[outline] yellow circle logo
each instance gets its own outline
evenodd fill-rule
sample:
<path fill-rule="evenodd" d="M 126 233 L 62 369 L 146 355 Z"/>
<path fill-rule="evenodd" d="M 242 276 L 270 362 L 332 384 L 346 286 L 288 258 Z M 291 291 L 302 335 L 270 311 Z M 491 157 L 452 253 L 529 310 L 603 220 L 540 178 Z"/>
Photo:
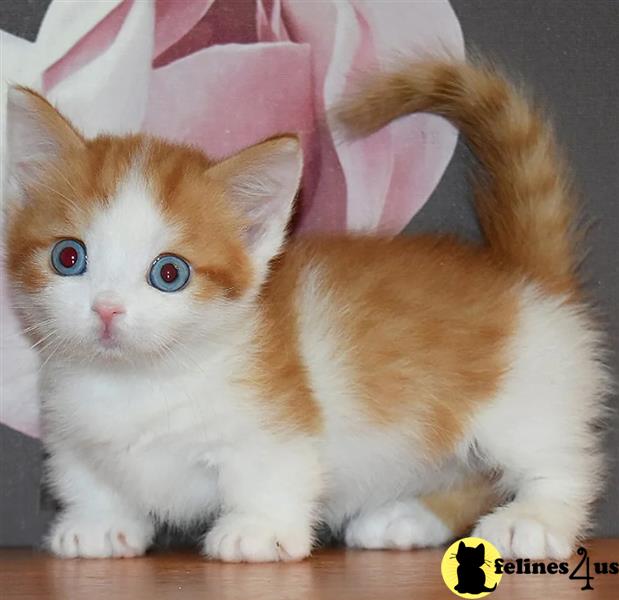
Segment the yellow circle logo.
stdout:
<path fill-rule="evenodd" d="M 502 557 L 497 549 L 490 543 L 484 539 L 473 537 L 468 537 L 456 541 L 446 550 L 441 563 L 441 573 L 446 586 L 455 594 L 463 598 L 481 598 L 493 592 L 500 582 L 503 573 L 495 574 L 495 560 Z"/>

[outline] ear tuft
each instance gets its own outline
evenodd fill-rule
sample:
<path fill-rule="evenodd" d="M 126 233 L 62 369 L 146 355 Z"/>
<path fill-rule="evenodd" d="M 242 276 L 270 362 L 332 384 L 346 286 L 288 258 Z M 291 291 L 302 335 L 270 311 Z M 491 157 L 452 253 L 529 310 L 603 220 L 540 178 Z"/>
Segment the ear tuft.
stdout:
<path fill-rule="evenodd" d="M 35 181 L 42 167 L 58 158 L 62 153 L 73 148 L 83 147 L 84 141 L 73 127 L 51 104 L 35 91 L 21 86 L 11 86 L 7 94 L 6 129 L 7 163 L 6 161 L 8 190 L 11 196 L 22 196 L 27 185 Z"/>
<path fill-rule="evenodd" d="M 302 152 L 299 140 L 293 136 L 282 136 L 261 143 L 244 150 L 216 165 L 210 170 L 210 174 L 221 181 L 224 185 L 230 200 L 242 220 L 246 245 L 260 274 L 265 275 L 270 261 L 280 250 L 285 238 L 286 230 L 300 183 L 303 165 Z"/>

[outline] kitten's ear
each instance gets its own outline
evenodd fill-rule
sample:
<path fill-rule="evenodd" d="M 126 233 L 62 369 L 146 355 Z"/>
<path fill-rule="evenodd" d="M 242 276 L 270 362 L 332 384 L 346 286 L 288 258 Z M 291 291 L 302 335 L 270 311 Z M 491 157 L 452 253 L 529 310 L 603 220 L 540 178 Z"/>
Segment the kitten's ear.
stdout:
<path fill-rule="evenodd" d="M 483 543 L 480 543 L 476 548 L 476 550 L 481 552 L 482 553 L 486 552 L 485 551 L 485 548 Z"/>
<path fill-rule="evenodd" d="M 50 103 L 37 93 L 25 87 L 10 87 L 7 96 L 6 127 L 7 160 L 6 164 L 7 184 L 10 197 L 22 198 L 28 185 L 35 182 L 42 168 L 55 160 L 66 151 L 84 147 L 84 140 L 65 117 L 60 114 Z"/>
<path fill-rule="evenodd" d="M 458 552 L 459 552 L 463 551 L 466 547 L 463 541 L 460 541 L 458 548 Z"/>
<path fill-rule="evenodd" d="M 286 230 L 300 183 L 303 165 L 302 152 L 298 138 L 291 136 L 284 136 L 263 142 L 244 150 L 216 165 L 209 170 L 209 174 L 223 183 L 228 196 L 244 222 L 245 242 L 248 250 L 261 274 L 265 274 L 270 260 L 279 252 L 286 236 Z"/>

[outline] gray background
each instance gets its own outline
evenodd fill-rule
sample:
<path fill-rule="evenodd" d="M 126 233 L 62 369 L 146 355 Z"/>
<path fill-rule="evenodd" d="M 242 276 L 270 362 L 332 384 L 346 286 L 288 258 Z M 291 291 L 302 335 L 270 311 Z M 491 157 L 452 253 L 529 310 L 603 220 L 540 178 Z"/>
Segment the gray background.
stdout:
<path fill-rule="evenodd" d="M 520 77 L 532 87 L 543 104 L 554 117 L 560 141 L 566 149 L 585 202 L 586 213 L 595 223 L 589 239 L 590 252 L 583 270 L 593 298 L 599 307 L 610 336 L 612 353 L 610 358 L 614 371 L 618 376 L 619 319 L 619 262 L 617 258 L 619 227 L 619 0 L 450 0 L 461 21 L 467 46 L 499 60 L 511 74 Z M 0 425 L 0 545 L 10 546 L 38 544 L 51 514 L 51 510 L 41 508 L 39 485 L 41 469 L 41 449 L 39 443 Z M 406 231 L 455 231 L 472 238 L 479 237 L 477 223 L 471 207 L 467 175 L 472 161 L 461 143 L 453 160 L 432 198 L 409 226 Z M 600 503 L 598 513 L 598 535 L 619 536 L 619 411 L 610 418 L 607 444 L 612 457 L 606 494 Z M 49 0 L 0 0 L 0 28 L 34 40 Z M 619 408 L 616 395 L 611 401 L 614 408 Z"/>

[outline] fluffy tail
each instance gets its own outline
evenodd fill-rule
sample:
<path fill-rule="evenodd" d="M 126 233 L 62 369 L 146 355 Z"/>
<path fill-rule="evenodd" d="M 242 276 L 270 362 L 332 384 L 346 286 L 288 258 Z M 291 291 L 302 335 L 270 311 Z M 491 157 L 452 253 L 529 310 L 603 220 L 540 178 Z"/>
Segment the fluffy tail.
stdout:
<path fill-rule="evenodd" d="M 510 83 L 491 66 L 433 59 L 408 64 L 394 72 L 377 74 L 365 81 L 358 93 L 346 99 L 336 108 L 335 116 L 355 138 L 376 131 L 394 119 L 415 112 L 431 112 L 447 118 L 461 130 L 485 172 L 478 177 L 476 189 L 477 208 L 482 228 L 491 250 L 500 261 L 521 270 L 553 293 L 572 294 L 576 292 L 578 259 L 574 234 L 575 207 L 562 161 L 557 152 L 552 130 L 546 121 Z"/>

